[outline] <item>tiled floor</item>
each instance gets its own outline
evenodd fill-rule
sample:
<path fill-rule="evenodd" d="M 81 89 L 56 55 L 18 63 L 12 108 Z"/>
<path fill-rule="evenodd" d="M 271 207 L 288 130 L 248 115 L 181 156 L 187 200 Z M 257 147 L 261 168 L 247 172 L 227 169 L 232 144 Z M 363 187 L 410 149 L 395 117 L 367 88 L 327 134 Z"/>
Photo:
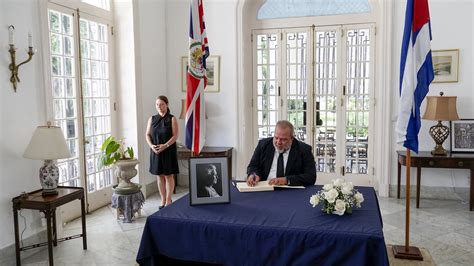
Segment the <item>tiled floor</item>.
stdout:
<path fill-rule="evenodd" d="M 160 202 L 158 195 L 152 195 L 145 203 L 141 218 L 136 219 L 133 223 L 127 224 L 116 220 L 115 211 L 110 206 L 102 208 L 87 216 L 88 251 L 82 250 L 82 241 L 79 239 L 62 242 L 54 249 L 55 265 L 135 265 L 135 259 L 146 217 L 156 211 Z M 422 199 L 420 209 L 411 208 L 411 244 L 427 248 L 437 265 L 474 265 L 474 212 L 468 212 L 468 203 L 456 201 L 426 200 Z M 386 244 L 404 245 L 405 203 L 404 199 L 399 200 L 391 198 L 380 198 L 379 201 L 384 223 L 384 231 Z M 23 265 L 47 265 L 47 248 L 40 248 L 39 252 L 21 260 Z M 66 225 L 64 229 L 64 235 L 80 233 L 80 221 L 76 220 Z M 178 194 L 175 195 L 174 200 L 182 196 L 187 192 L 187 188 L 178 188 Z M 14 265 L 14 257 L 7 261 L 0 261 L 0 265 Z"/>

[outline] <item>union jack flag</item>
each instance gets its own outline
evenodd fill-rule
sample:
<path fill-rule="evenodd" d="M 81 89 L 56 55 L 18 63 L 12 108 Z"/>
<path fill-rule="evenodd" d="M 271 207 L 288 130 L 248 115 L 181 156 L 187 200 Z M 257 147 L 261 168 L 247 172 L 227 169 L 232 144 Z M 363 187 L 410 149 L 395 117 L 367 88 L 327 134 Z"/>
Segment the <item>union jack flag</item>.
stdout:
<path fill-rule="evenodd" d="M 207 84 L 206 69 L 206 60 L 209 55 L 208 41 L 205 29 L 203 5 L 202 0 L 191 0 L 190 18 L 189 47 L 187 78 L 186 114 L 185 127 L 185 144 L 187 148 L 191 150 L 195 155 L 199 154 L 203 147 L 205 142 L 206 129 L 205 120 L 205 111 L 204 90 Z"/>

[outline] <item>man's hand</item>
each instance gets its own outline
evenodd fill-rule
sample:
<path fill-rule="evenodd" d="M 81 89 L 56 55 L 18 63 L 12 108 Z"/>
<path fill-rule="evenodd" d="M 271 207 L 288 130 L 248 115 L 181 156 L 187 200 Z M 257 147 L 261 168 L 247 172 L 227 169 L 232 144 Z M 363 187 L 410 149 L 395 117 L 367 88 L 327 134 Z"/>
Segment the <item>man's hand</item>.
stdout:
<path fill-rule="evenodd" d="M 288 183 L 286 177 L 277 177 L 279 178 L 274 178 L 269 180 L 268 184 L 271 185 L 287 185 Z"/>
<path fill-rule="evenodd" d="M 247 178 L 247 185 L 252 187 L 256 185 L 260 180 L 260 177 L 258 175 L 254 174 L 250 174 Z"/>

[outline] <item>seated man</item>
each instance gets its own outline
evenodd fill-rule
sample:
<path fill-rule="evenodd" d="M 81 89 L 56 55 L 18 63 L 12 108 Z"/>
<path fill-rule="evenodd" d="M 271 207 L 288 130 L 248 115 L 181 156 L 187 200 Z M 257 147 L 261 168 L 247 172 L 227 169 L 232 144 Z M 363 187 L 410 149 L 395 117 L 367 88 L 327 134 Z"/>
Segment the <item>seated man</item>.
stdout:
<path fill-rule="evenodd" d="M 283 120 L 277 122 L 274 136 L 260 140 L 255 150 L 247 169 L 247 185 L 253 186 L 260 181 L 269 180 L 269 184 L 274 185 L 306 186 L 315 184 L 316 178 L 316 171 L 314 158 L 311 146 L 294 138 L 294 127 L 290 122 Z"/>

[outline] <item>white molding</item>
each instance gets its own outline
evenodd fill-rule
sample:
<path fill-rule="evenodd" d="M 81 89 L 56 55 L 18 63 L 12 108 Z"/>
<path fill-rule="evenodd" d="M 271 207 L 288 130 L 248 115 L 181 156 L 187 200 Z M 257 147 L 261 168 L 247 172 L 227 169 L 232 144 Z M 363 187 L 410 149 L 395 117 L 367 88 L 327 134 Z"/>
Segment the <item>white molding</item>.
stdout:
<path fill-rule="evenodd" d="M 376 58 L 376 85 L 377 91 L 375 96 L 377 100 L 376 109 L 376 121 L 378 121 L 376 129 L 377 136 L 375 144 L 379 148 L 378 156 L 375 157 L 375 175 L 378 181 L 378 190 L 380 196 L 389 196 L 389 188 L 391 177 L 391 163 L 393 159 L 391 146 L 392 140 L 392 134 L 390 118 L 391 106 L 391 96 L 392 84 L 391 70 L 392 60 L 391 54 L 392 48 L 392 29 L 393 3 L 390 1 L 380 1 L 380 16 L 376 38 L 377 51 Z"/>
<path fill-rule="evenodd" d="M 140 44 L 141 42 L 138 0 L 132 0 L 134 33 L 133 31 L 134 43 L 134 61 L 136 101 L 137 129 L 137 136 L 138 142 L 137 153 L 137 157 L 146 160 L 145 154 L 145 150 L 144 145 L 146 145 L 146 141 L 144 139 L 145 132 L 144 130 L 144 126 L 143 99 L 142 91 L 143 87 L 141 73 L 141 68 L 142 64 Z M 146 169 L 146 164 L 142 162 L 138 167 L 139 172 L 138 179 L 139 184 L 142 184 L 142 190 L 146 197 L 151 194 L 152 191 L 147 184 L 147 177 L 148 169 Z M 150 183 L 156 183 L 155 181 Z"/>
<path fill-rule="evenodd" d="M 251 66 L 252 62 L 252 56 L 251 52 L 252 48 L 250 40 L 251 28 L 248 20 L 249 15 L 246 11 L 248 5 L 252 5 L 249 0 L 239 0 L 237 6 L 236 14 L 237 30 L 237 51 L 236 56 L 237 62 L 237 104 L 238 108 L 237 112 L 238 124 L 238 133 L 236 157 L 236 171 L 235 173 L 237 178 L 246 178 L 246 168 L 253 149 L 252 104 L 251 106 L 252 96 L 252 69 L 245 66 Z"/>
<path fill-rule="evenodd" d="M 40 39 L 41 43 L 42 51 L 38 56 L 42 56 L 41 57 L 43 64 L 43 83 L 45 91 L 44 93 L 45 97 L 45 112 L 47 121 L 53 120 L 53 111 L 52 104 L 47 104 L 52 102 L 51 81 L 50 68 L 51 70 L 50 60 L 48 60 L 50 56 L 49 38 L 48 19 L 48 3 L 44 1 L 39 1 L 40 32 L 45 34 L 40 34 Z"/>

